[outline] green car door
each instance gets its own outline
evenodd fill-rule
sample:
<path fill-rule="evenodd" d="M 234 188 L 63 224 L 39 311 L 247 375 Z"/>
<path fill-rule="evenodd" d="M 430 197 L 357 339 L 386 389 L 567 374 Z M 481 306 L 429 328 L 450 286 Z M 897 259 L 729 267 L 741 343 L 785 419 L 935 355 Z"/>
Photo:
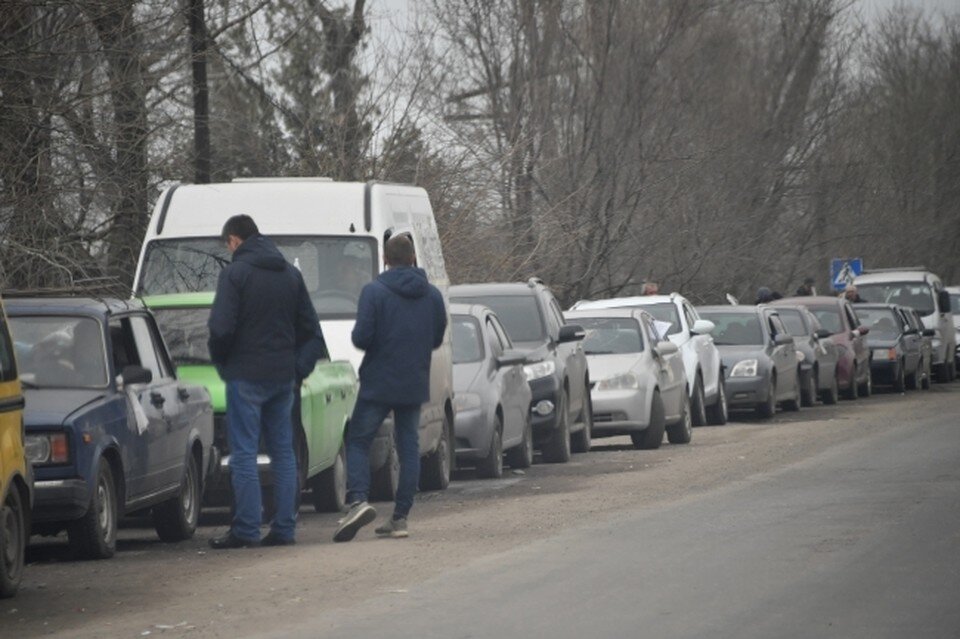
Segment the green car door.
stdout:
<path fill-rule="evenodd" d="M 345 456 L 343 445 L 343 433 L 356 401 L 358 382 L 353 366 L 348 362 L 322 359 L 300 387 L 299 419 L 294 415 L 295 437 L 301 464 L 301 478 L 311 490 L 313 503 L 318 510 L 337 511 L 344 507 L 346 485 Z M 210 393 L 215 417 L 215 444 L 221 456 L 208 473 L 205 501 L 211 504 L 228 503 L 229 487 L 228 450 L 225 419 L 226 407 L 225 386 L 209 359 L 207 322 L 214 295 L 213 291 L 151 296 L 144 298 L 144 302 L 154 313 L 180 378 L 204 385 Z M 258 458 L 262 484 L 269 484 L 268 457 L 262 453 Z"/>

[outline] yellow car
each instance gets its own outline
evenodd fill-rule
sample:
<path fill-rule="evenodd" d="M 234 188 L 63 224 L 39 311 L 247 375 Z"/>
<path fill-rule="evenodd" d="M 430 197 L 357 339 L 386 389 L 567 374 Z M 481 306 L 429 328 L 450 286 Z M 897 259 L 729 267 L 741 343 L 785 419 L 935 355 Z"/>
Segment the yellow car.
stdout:
<path fill-rule="evenodd" d="M 29 516 L 31 509 L 32 472 L 24 454 L 24 429 L 23 416 L 24 400 L 18 377 L 13 345 L 7 325 L 6 318 L 0 303 L 0 598 L 10 597 L 14 595 L 20 583 L 23 571 L 26 542 L 29 535 Z"/>

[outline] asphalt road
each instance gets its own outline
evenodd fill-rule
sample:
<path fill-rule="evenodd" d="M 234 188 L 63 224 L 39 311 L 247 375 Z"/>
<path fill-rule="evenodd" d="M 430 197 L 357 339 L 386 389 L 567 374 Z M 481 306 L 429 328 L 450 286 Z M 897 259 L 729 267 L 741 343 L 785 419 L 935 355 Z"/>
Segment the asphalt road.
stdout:
<path fill-rule="evenodd" d="M 565 465 L 536 465 L 527 473 L 495 482 L 475 480 L 465 471 L 447 492 L 420 495 L 408 540 L 377 540 L 365 531 L 351 544 L 331 544 L 335 516 L 302 513 L 298 546 L 293 548 L 206 552 L 205 539 L 223 530 L 223 520 L 208 515 L 196 539 L 171 546 L 157 542 L 149 529 L 125 529 L 117 557 L 107 562 L 72 562 L 56 540 L 34 546 L 21 595 L 0 605 L 0 636 L 413 637 L 454 639 L 469 637 L 960 637 L 960 384 L 903 396 L 891 394 L 778 416 L 770 423 L 743 418 L 727 426 L 695 429 L 693 444 L 637 452 L 620 440 L 599 440 L 597 449 Z"/>

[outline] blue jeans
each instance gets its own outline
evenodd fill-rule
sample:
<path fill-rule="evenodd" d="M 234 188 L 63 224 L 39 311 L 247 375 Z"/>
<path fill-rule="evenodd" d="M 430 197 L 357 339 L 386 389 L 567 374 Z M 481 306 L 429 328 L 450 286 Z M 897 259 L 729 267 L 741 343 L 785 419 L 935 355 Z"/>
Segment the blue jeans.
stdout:
<path fill-rule="evenodd" d="M 421 405 L 404 405 L 392 406 L 358 398 L 347 432 L 347 500 L 350 504 L 367 500 L 370 487 L 370 473 L 369 454 L 372 443 L 379 428 L 392 409 L 394 416 L 394 437 L 400 463 L 399 480 L 395 498 L 394 517 L 406 517 L 411 509 L 418 486 L 420 467 L 418 432 Z"/>
<path fill-rule="evenodd" d="M 271 525 L 272 532 L 284 539 L 294 539 L 296 520 L 297 465 L 294 452 L 291 414 L 293 403 L 293 382 L 252 381 L 232 380 L 226 382 L 228 443 L 230 450 L 230 468 L 235 510 L 231 531 L 235 536 L 245 540 L 259 539 L 262 516 L 261 489 L 257 464 L 257 456 L 262 432 L 269 456 L 275 506 L 275 515 Z"/>

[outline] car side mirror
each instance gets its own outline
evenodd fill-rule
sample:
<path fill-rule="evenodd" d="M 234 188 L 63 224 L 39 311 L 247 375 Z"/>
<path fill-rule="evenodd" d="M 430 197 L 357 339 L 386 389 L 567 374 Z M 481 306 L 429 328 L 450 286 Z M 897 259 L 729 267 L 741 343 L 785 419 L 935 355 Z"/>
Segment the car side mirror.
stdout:
<path fill-rule="evenodd" d="M 936 333 L 935 329 L 927 328 L 922 331 L 922 335 L 925 337 L 935 337 Z"/>
<path fill-rule="evenodd" d="M 902 332 L 905 335 L 915 335 L 919 333 L 918 329 L 912 328 L 908 328 Z"/>
<path fill-rule="evenodd" d="M 691 329 L 691 334 L 704 335 L 711 334 L 715 328 L 715 324 L 711 321 L 702 319 L 697 319 L 694 323 Z"/>
<path fill-rule="evenodd" d="M 673 341 L 665 340 L 658 343 L 654 348 L 655 352 L 660 356 L 667 356 L 679 352 L 679 347 Z"/>
<path fill-rule="evenodd" d="M 144 367 L 136 365 L 128 365 L 123 368 L 120 377 L 121 381 L 124 385 L 135 384 L 146 384 L 152 382 L 152 372 Z"/>
<path fill-rule="evenodd" d="M 782 333 L 775 335 L 773 342 L 779 346 L 795 343 L 793 339 L 789 334 Z"/>
<path fill-rule="evenodd" d="M 949 292 L 945 290 L 939 290 L 937 298 L 939 308 L 939 312 L 944 313 L 949 313 L 951 305 Z"/>
<path fill-rule="evenodd" d="M 567 343 L 582 340 L 585 336 L 585 332 L 582 326 L 574 324 L 569 324 L 561 327 L 559 332 L 558 343 Z"/>
<path fill-rule="evenodd" d="M 870 331 L 869 327 L 863 326 L 862 325 L 857 328 L 855 332 L 857 332 L 861 335 L 867 335 Z"/>
<path fill-rule="evenodd" d="M 832 333 L 828 329 L 820 328 L 813 334 L 819 339 L 826 339 L 832 337 Z"/>
<path fill-rule="evenodd" d="M 522 365 L 527 363 L 527 358 L 524 352 L 513 350 L 505 350 L 502 355 L 496 358 L 496 365 L 498 369 L 500 368 L 518 365 Z"/>

